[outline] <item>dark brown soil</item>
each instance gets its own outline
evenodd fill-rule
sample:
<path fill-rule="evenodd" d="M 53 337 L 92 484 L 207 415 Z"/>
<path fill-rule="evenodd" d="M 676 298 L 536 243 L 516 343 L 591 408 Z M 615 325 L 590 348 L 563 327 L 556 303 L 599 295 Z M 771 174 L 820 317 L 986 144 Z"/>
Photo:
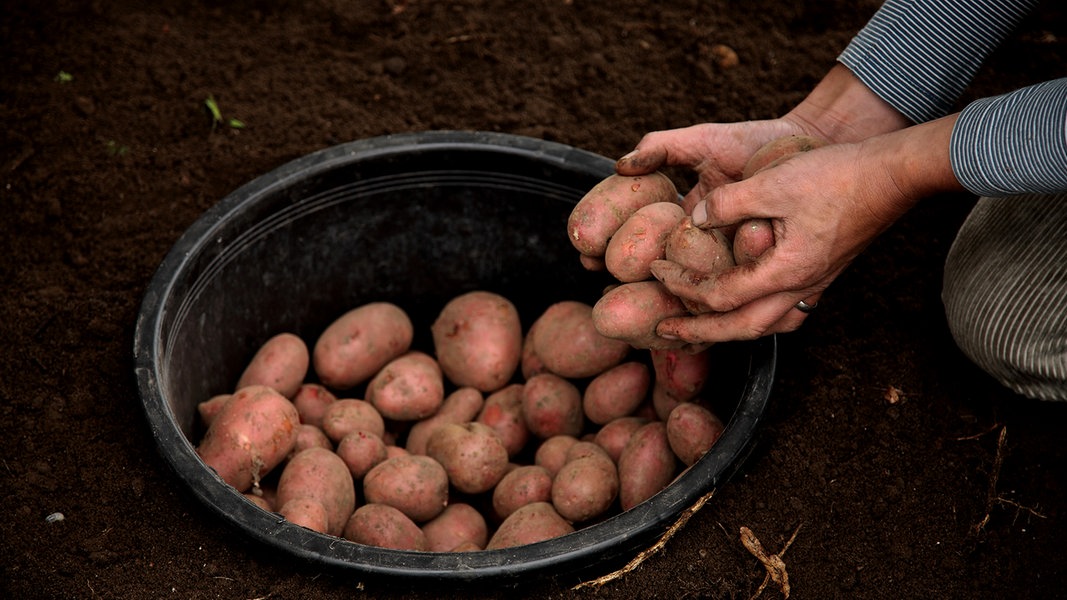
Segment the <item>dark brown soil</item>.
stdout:
<path fill-rule="evenodd" d="M 526 3 L 470 0 L 342 2 L 338 0 L 209 3 L 163 2 L 4 2 L 0 14 L 0 106 L 5 132 L 0 138 L 0 304 L 0 416 L 3 456 L 2 582 L 8 598 L 381 598 L 470 596 L 445 590 L 413 591 L 320 573 L 241 542 L 186 496 L 161 460 L 140 410 L 132 369 L 132 334 L 140 299 L 155 268 L 186 226 L 234 188 L 292 159 L 340 142 L 397 132 L 443 129 L 491 130 L 540 137 L 619 157 L 647 131 L 701 122 L 777 116 L 799 101 L 879 4 L 873 1 L 627 2 L 551 0 Z M 780 337 L 780 373 L 767 419 L 746 467 L 658 553 L 623 578 L 595 590 L 575 591 L 533 581 L 518 590 L 484 590 L 484 597 L 621 598 L 749 598 L 763 581 L 765 570 L 739 543 L 738 529 L 749 526 L 772 553 L 799 529 L 785 557 L 793 598 L 1063 598 L 1067 575 L 1062 545 L 1067 536 L 1067 406 L 1033 402 L 1008 393 L 965 360 L 946 331 L 939 296 L 942 260 L 972 197 L 931 198 L 886 234 L 838 281 L 800 332 Z M 1067 52 L 1067 24 L 1061 7 L 1049 1 L 988 64 L 970 94 L 990 94 L 1061 75 Z M 202 103 L 210 96 L 246 128 L 212 127 Z M 724 70 L 712 58 L 715 43 L 735 48 L 741 64 Z M 773 583 L 762 597 L 782 596 Z"/>

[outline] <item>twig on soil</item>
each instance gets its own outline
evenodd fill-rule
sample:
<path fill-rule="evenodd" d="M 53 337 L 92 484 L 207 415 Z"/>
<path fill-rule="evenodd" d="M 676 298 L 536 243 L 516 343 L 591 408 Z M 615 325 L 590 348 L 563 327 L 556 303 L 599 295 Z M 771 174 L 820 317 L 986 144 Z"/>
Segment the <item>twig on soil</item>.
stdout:
<path fill-rule="evenodd" d="M 972 532 L 976 535 L 981 532 L 990 520 L 993 508 L 998 505 L 1005 505 L 1014 507 L 1018 510 L 1025 511 L 1036 517 L 1043 518 L 1048 518 L 1034 508 L 1028 507 L 999 495 L 996 488 L 1003 463 L 1005 451 L 1007 432 L 1006 426 L 1002 426 L 998 439 L 996 452 L 990 476 L 986 502 L 986 512 L 983 518 L 974 527 Z"/>
<path fill-rule="evenodd" d="M 691 517 L 701 510 L 706 503 L 714 495 L 715 489 L 703 496 L 695 503 L 684 511 L 675 523 L 669 527 L 656 543 L 641 552 L 622 568 L 593 580 L 580 583 L 571 589 L 575 590 L 586 588 L 598 588 L 633 571 L 652 555 L 661 550 L 678 531 L 687 524 Z"/>
<path fill-rule="evenodd" d="M 802 525 L 798 525 L 789 539 L 777 554 L 767 554 L 759 540 L 751 530 L 743 525 L 740 529 L 740 537 L 742 545 L 762 563 L 767 572 L 763 581 L 755 593 L 749 598 L 752 600 L 760 596 L 770 582 L 773 581 L 779 586 L 784 598 L 788 599 L 790 594 L 790 586 L 785 564 L 782 558 L 796 538 Z"/>

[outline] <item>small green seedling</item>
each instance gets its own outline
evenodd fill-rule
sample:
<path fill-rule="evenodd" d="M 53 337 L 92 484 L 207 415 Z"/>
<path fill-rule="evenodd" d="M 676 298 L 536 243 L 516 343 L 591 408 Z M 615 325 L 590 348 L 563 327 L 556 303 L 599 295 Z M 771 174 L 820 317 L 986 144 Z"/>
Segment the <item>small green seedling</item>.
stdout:
<path fill-rule="evenodd" d="M 61 70 L 57 74 L 54 79 L 56 82 L 63 83 L 68 83 L 73 81 L 73 75 L 65 71 Z"/>
<path fill-rule="evenodd" d="M 126 155 L 129 151 L 129 147 L 125 145 L 121 145 L 114 140 L 109 140 L 106 144 L 108 154 L 112 156 L 122 156 Z"/>
<path fill-rule="evenodd" d="M 225 120 L 215 99 L 211 95 L 203 102 L 206 108 L 212 121 L 212 129 L 213 131 L 220 125 L 225 122 L 230 128 L 237 129 L 243 129 L 246 125 L 240 120 L 232 117 Z"/>

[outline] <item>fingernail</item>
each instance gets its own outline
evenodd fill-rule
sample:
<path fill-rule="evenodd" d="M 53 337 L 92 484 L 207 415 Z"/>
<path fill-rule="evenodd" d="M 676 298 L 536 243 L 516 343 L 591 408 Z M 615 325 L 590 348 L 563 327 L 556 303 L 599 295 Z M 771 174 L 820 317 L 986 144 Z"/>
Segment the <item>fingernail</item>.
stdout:
<path fill-rule="evenodd" d="M 672 334 L 659 334 L 659 338 L 660 337 L 666 340 L 673 341 L 679 340 L 680 338 Z"/>
<path fill-rule="evenodd" d="M 619 158 L 617 162 L 622 162 L 630 160 L 638 154 L 638 150 L 635 149 L 630 152 Z"/>
<path fill-rule="evenodd" d="M 708 216 L 707 213 L 706 200 L 701 200 L 694 206 L 691 218 L 694 225 L 699 226 L 707 221 Z"/>

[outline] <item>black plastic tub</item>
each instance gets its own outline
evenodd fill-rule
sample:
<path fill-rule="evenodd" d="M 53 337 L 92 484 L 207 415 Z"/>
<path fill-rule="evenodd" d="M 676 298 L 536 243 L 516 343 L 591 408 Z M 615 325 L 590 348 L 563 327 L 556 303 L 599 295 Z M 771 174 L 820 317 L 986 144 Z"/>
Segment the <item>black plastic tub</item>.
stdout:
<path fill-rule="evenodd" d="M 234 191 L 193 224 L 171 249 L 147 288 L 137 323 L 134 347 L 136 375 L 147 420 L 162 455 L 189 494 L 259 547 L 321 568 L 365 578 L 390 578 L 410 583 L 511 584 L 545 576 L 574 582 L 618 567 L 655 542 L 684 511 L 730 476 L 743 458 L 769 400 L 776 360 L 775 338 L 715 346 L 715 408 L 728 424 L 718 444 L 667 488 L 641 505 L 564 537 L 512 549 L 465 553 L 422 553 L 379 549 L 312 532 L 253 505 L 221 480 L 196 456 L 196 404 L 215 394 L 229 391 L 256 348 L 282 330 L 301 335 L 310 346 L 332 319 L 360 304 L 385 299 L 406 308 L 417 328 L 415 346 L 430 350 L 429 326 L 446 301 L 463 292 L 484 288 L 513 299 L 526 326 L 553 302 L 570 298 L 594 303 L 608 280 L 583 270 L 566 236 L 566 217 L 584 193 L 612 172 L 613 161 L 583 150 L 531 138 L 479 132 L 428 132 L 375 138 L 332 147 L 292 161 Z"/>

